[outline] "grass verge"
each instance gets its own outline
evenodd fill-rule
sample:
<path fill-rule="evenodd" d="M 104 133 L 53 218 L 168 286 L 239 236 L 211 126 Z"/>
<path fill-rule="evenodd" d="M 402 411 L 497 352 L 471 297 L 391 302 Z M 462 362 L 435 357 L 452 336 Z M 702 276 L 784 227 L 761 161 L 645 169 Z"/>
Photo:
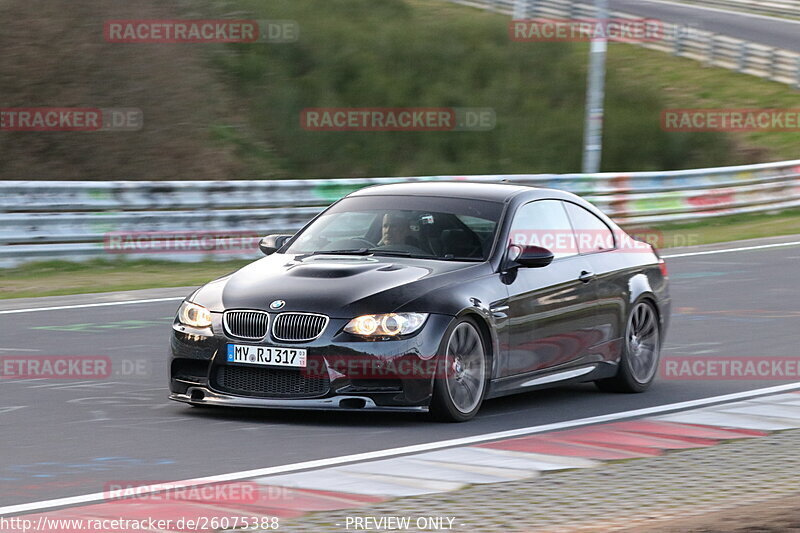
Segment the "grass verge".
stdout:
<path fill-rule="evenodd" d="M 687 223 L 662 225 L 655 228 L 660 232 L 661 248 L 667 248 L 716 243 L 776 236 L 793 235 L 800 235 L 800 209 L 793 209 L 774 214 L 746 214 L 707 219 L 702 221 Z"/>
<path fill-rule="evenodd" d="M 691 59 L 675 57 L 665 53 L 641 48 L 634 45 L 616 43 L 609 47 L 609 68 L 622 77 L 629 76 L 656 90 L 667 108 L 708 109 L 794 109 L 800 107 L 800 91 L 783 84 L 715 67 L 708 67 Z M 735 152 L 739 161 L 760 161 L 793 160 L 799 157 L 800 131 L 759 131 L 728 133 L 728 137 L 737 147 Z M 735 164 L 732 159 L 724 164 Z M 709 133 L 700 133 L 701 138 Z"/>
<path fill-rule="evenodd" d="M 56 261 L 33 263 L 20 267 L 0 270 L 0 299 L 89 293 L 182 286 L 197 286 L 228 273 L 250 262 L 246 260 L 238 261 L 195 263 L 175 263 L 160 261 L 121 261 L 94 260 L 84 263 L 77 263 Z M 661 234 L 661 248 L 714 243 L 773 236 L 800 234 L 800 208 L 771 215 L 766 214 L 737 215 L 687 224 L 664 225 L 656 228 Z"/>
<path fill-rule="evenodd" d="M 178 263 L 163 261 L 142 260 L 134 261 L 113 261 L 98 259 L 80 263 L 57 261 L 37 262 L 14 268 L 0 270 L 0 299 L 78 294 L 183 286 L 198 286 L 239 268 L 250 262 L 246 260 L 194 263 Z"/>

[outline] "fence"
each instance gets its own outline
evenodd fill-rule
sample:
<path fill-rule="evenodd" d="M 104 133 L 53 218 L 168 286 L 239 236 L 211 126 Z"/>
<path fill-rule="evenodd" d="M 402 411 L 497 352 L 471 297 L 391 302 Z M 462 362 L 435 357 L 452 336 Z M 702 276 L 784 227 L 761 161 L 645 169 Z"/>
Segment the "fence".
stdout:
<path fill-rule="evenodd" d="M 664 32 L 663 39 L 637 43 L 641 46 L 700 61 L 710 66 L 716 66 L 794 86 L 800 89 L 800 53 L 750 42 L 691 27 L 667 26 L 668 31 Z M 546 18 L 571 19 L 590 19 L 596 16 L 593 5 L 576 3 L 572 0 L 448 0 L 452 2 L 510 15 L 517 19 Z M 612 11 L 613 18 L 637 19 L 642 17 Z M 717 0 L 734 2 L 738 0 Z M 800 12 L 800 6 L 794 9 Z"/>
<path fill-rule="evenodd" d="M 316 180 L 200 182 L 41 182 L 13 181 L 0 183 L 0 268 L 37 260 L 59 259 L 76 260 L 103 257 L 120 257 L 108 253 L 104 242 L 110 234 L 149 232 L 248 232 L 254 235 L 294 232 L 326 206 L 350 192 L 370 185 L 414 181 L 457 180 L 487 182 L 506 182 L 567 190 L 583 196 L 624 226 L 640 226 L 694 220 L 730 214 L 779 210 L 800 206 L 800 160 L 779 163 L 697 170 L 660 172 L 549 175 L 441 176 L 424 177 Z M 127 258 L 149 257 L 181 261 L 258 256 L 256 251 L 249 249 L 231 253 L 204 254 L 180 252 L 131 255 Z"/>
<path fill-rule="evenodd" d="M 774 0 L 770 1 L 750 0 L 681 0 L 682 2 L 700 5 L 707 7 L 712 7 L 732 10 L 753 12 L 759 14 L 786 17 L 800 18 L 800 3 L 796 0 Z"/>

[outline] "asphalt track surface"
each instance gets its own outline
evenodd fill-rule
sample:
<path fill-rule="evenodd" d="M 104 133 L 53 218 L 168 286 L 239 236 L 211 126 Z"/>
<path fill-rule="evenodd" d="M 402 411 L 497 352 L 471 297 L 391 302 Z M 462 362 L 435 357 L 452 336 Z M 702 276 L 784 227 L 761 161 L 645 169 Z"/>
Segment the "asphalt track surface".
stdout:
<path fill-rule="evenodd" d="M 617 11 L 660 20 L 711 32 L 751 42 L 800 52 L 800 21 L 723 10 L 669 2 L 645 0 L 609 0 L 609 10 Z"/>
<path fill-rule="evenodd" d="M 95 303 L 116 297 L 89 295 L 0 302 L 0 356 L 103 355 L 112 358 L 114 373 L 110 378 L 78 381 L 0 379 L 0 506 L 4 506 L 104 491 L 105 483 L 144 481 L 152 483 L 188 479 L 469 436 L 626 411 L 778 385 L 798 380 L 742 381 L 696 381 L 660 380 L 644 395 L 601 394 L 591 385 L 558 388 L 488 401 L 474 420 L 463 424 L 436 424 L 414 414 L 211 409 L 196 409 L 167 400 L 166 360 L 170 325 L 179 301 L 171 300 L 145 303 L 7 313 L 11 309 Z M 694 254 L 668 258 L 674 309 L 672 323 L 662 355 L 797 357 L 798 351 L 800 285 L 796 279 L 800 245 L 697 255 L 696 251 L 744 246 L 736 244 L 670 252 Z M 147 299 L 188 294 L 189 290 L 164 289 L 145 292 Z M 800 241 L 797 237 L 746 242 L 748 246 Z"/>

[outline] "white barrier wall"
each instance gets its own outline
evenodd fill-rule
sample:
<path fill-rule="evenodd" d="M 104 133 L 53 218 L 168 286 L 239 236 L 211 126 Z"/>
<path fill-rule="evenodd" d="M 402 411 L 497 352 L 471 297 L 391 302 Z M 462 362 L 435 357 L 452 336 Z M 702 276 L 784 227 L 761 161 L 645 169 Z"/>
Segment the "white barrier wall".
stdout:
<path fill-rule="evenodd" d="M 121 253 L 108 245 L 111 237 L 145 234 L 149 232 L 213 234 L 230 234 L 236 237 L 250 237 L 250 248 L 204 254 L 170 250 L 150 254 L 132 253 L 129 258 L 147 257 L 180 261 L 257 257 L 256 236 L 274 233 L 293 233 L 325 207 L 350 192 L 370 185 L 411 181 L 454 180 L 458 181 L 509 182 L 565 190 L 579 194 L 595 204 L 622 225 L 643 227 L 739 213 L 773 211 L 800 206 L 800 160 L 758 165 L 669 172 L 540 175 L 450 176 L 266 181 L 94 182 L 12 181 L 0 183 L 0 268 L 37 260 L 57 259 L 78 260 L 101 257 L 120 257 Z"/>

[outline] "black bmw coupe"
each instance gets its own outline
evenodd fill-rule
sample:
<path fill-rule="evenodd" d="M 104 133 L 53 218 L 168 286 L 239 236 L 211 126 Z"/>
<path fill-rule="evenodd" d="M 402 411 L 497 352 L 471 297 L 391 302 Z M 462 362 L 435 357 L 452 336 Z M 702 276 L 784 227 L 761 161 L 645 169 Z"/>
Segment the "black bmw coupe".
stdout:
<path fill-rule="evenodd" d="M 464 182 L 418 182 L 370 187 L 354 192 L 329 207 L 295 235 L 272 235 L 260 241 L 264 258 L 196 290 L 181 304 L 174 322 L 169 366 L 171 399 L 197 405 L 297 408 L 396 410 L 428 411 L 440 420 L 463 421 L 472 418 L 486 399 L 563 383 L 594 382 L 604 391 L 641 392 L 649 387 L 657 372 L 661 345 L 668 326 L 670 309 L 666 266 L 653 247 L 632 238 L 590 203 L 567 192 L 513 185 Z"/>

